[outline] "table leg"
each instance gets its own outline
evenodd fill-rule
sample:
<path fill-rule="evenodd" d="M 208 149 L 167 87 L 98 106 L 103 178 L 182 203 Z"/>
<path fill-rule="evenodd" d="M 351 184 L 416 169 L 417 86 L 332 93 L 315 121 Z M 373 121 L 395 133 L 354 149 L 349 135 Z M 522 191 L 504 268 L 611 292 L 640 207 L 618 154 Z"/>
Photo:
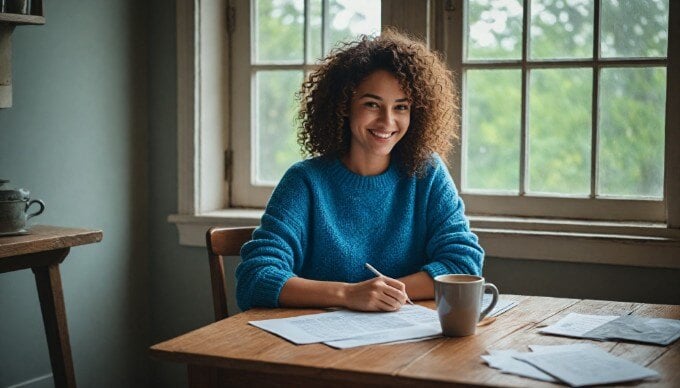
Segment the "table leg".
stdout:
<path fill-rule="evenodd" d="M 63 387 L 76 388 L 74 369 L 72 360 L 61 280 L 59 269 L 59 264 L 50 264 L 50 265 L 31 268 L 35 275 L 49 351 L 55 387 L 59 388 Z M 64 256 L 68 253 L 68 248 L 65 252 L 59 250 Z"/>

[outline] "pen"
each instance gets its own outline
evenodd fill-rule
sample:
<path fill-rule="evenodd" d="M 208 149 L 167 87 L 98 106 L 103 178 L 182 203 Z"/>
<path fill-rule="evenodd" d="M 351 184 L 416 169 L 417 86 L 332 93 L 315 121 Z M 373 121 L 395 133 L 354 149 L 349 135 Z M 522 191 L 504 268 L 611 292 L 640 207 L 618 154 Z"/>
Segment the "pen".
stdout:
<path fill-rule="evenodd" d="M 365 267 L 377 276 L 380 277 L 384 277 L 384 275 L 382 274 L 376 269 L 371 265 L 369 263 L 365 263 Z M 414 305 L 414 304 L 410 299 L 406 293 L 405 292 L 407 299 L 407 303 Z"/>

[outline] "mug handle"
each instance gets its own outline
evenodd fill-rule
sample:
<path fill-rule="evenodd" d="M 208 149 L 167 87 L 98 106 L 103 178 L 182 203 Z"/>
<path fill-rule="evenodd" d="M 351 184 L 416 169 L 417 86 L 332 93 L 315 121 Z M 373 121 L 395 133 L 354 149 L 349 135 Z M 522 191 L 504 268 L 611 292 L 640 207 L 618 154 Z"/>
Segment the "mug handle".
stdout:
<path fill-rule="evenodd" d="M 489 288 L 492 292 L 492 300 L 488 307 L 481 312 L 479 317 L 479 321 L 480 321 L 490 312 L 491 312 L 496 305 L 498 301 L 499 295 L 498 291 L 495 285 L 491 283 L 485 283 L 484 286 L 484 291 L 488 290 Z"/>
<path fill-rule="evenodd" d="M 35 199 L 37 200 L 32 200 L 27 203 L 25 210 L 26 211 L 29 209 L 32 204 L 37 203 L 40 205 L 40 209 L 37 211 L 28 215 L 27 216 L 27 220 L 33 217 L 41 214 L 45 209 L 45 205 L 43 201 L 39 200 Z"/>

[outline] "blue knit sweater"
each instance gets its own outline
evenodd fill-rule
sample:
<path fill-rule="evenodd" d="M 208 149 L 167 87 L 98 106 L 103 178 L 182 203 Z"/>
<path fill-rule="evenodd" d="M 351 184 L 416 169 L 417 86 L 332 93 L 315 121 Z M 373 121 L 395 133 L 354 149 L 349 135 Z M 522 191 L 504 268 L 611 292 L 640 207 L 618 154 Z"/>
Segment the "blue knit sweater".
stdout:
<path fill-rule="evenodd" d="M 328 281 L 359 282 L 375 276 L 363 266 L 367 261 L 386 276 L 397 278 L 425 270 L 430 276 L 452 273 L 480 274 L 484 255 L 475 235 L 469 230 L 469 223 L 464 214 L 464 205 L 446 168 L 439 157 L 435 155 L 423 178 L 408 177 L 400 173 L 394 158 L 387 171 L 377 176 L 360 176 L 347 169 L 339 159 L 319 157 L 299 162 L 288 170 L 274 191 L 262 218 L 260 227 L 254 231 L 253 240 L 244 245 L 241 251 L 242 261 L 236 271 L 238 305 L 243 310 L 258 307 L 276 307 L 281 289 L 288 279 L 295 276 L 310 279 Z"/>

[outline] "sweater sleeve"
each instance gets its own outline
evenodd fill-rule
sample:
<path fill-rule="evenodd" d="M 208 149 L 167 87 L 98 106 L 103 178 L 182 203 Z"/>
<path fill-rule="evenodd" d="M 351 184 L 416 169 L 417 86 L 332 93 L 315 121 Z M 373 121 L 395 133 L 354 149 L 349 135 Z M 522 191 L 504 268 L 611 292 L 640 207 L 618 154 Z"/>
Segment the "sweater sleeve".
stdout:
<path fill-rule="evenodd" d="M 459 273 L 481 275 L 484 256 L 484 251 L 478 243 L 478 237 L 469 229 L 469 222 L 464 213 L 464 203 L 458 194 L 452 179 L 443 163 L 438 157 L 434 170 L 432 184 L 427 207 L 428 241 L 426 247 L 428 263 L 421 268 L 434 278 L 439 275 Z"/>
<path fill-rule="evenodd" d="M 241 262 L 236 270 L 236 296 L 239 307 L 244 311 L 254 307 L 278 307 L 278 300 L 281 290 L 288 279 L 295 276 L 296 265 L 302 258 L 305 242 L 305 230 L 302 225 L 308 209 L 309 195 L 300 170 L 293 167 L 284 176 L 274 191 L 263 216 L 259 227 L 254 231 L 252 240 L 244 245 L 241 250 Z"/>

